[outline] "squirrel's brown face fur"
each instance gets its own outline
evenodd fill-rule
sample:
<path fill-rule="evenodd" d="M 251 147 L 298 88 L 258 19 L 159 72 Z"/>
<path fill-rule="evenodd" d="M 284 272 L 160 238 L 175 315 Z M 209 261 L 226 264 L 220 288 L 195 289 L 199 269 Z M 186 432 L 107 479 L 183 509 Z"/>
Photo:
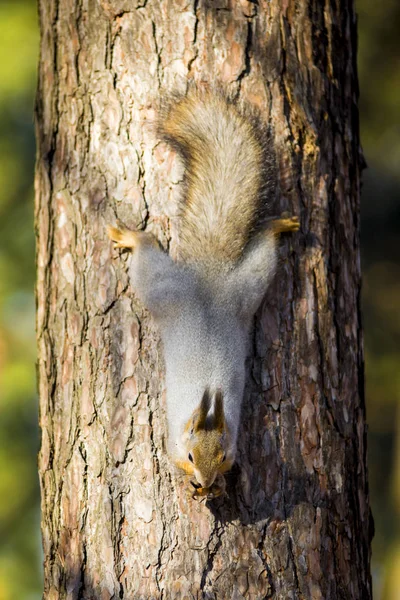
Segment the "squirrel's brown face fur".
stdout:
<path fill-rule="evenodd" d="M 211 487 L 221 467 L 225 460 L 225 452 L 220 433 L 213 431 L 205 431 L 200 433 L 196 439 L 195 445 L 191 449 L 190 456 L 191 454 L 194 470 L 194 474 L 198 482 L 202 487 L 207 488 Z"/>
<path fill-rule="evenodd" d="M 218 390 L 215 397 L 214 411 L 212 415 L 208 415 L 211 405 L 211 398 L 208 388 L 204 393 L 200 406 L 195 412 L 190 423 L 190 428 L 188 432 L 188 459 L 193 465 L 193 472 L 199 484 L 206 489 L 212 486 L 226 459 L 226 450 L 229 444 L 228 433 L 225 422 L 222 391 Z"/>

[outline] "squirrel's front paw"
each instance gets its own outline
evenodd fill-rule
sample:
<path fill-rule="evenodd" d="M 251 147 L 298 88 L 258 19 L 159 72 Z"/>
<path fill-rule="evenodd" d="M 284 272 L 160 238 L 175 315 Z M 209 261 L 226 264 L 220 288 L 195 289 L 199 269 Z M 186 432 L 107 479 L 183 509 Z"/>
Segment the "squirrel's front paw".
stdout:
<path fill-rule="evenodd" d="M 211 499 L 226 495 L 226 482 L 225 477 L 221 474 L 219 474 L 216 479 L 214 483 L 209 490 L 209 494 L 208 499 Z"/>
<path fill-rule="evenodd" d="M 190 488 L 189 491 L 190 494 L 192 499 L 196 499 L 197 500 L 206 496 L 208 492 L 208 488 L 204 488 L 195 482 L 190 480 L 189 483 Z"/>
<path fill-rule="evenodd" d="M 202 487 L 194 482 L 190 482 L 194 489 L 192 496 L 193 499 L 200 499 L 205 497 L 208 501 L 226 494 L 226 484 L 225 479 L 223 475 L 218 475 L 215 481 L 212 486 L 208 488 Z"/>

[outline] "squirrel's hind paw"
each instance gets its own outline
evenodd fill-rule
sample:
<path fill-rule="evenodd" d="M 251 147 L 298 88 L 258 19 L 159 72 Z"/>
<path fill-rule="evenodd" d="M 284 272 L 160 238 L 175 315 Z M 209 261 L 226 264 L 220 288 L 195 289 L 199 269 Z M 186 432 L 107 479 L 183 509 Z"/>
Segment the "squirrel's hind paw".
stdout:
<path fill-rule="evenodd" d="M 114 247 L 119 249 L 124 248 L 135 250 L 139 244 L 143 246 L 145 245 L 149 246 L 160 247 L 155 237 L 150 233 L 139 231 L 133 231 L 126 229 L 119 229 L 108 225 L 107 230 L 108 237 L 114 242 Z"/>
<path fill-rule="evenodd" d="M 281 214 L 281 218 L 271 221 L 271 227 L 272 231 L 277 235 L 281 233 L 288 232 L 295 232 L 299 230 L 300 224 L 299 217 L 296 216 L 292 216 L 287 212 Z"/>
<path fill-rule="evenodd" d="M 134 249 L 137 244 L 137 232 L 132 231 L 125 229 L 119 229 L 108 225 L 107 230 L 108 237 L 113 241 L 115 248 L 130 248 Z"/>

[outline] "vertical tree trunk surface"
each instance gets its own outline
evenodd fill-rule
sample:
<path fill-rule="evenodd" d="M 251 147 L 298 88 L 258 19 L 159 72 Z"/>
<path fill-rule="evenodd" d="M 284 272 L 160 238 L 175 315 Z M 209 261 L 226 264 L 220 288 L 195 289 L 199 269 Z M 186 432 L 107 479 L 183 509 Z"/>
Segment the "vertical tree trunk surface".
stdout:
<path fill-rule="evenodd" d="M 360 315 L 359 214 L 360 157 L 358 131 L 355 13 L 351 0 L 258 0 L 136 0 L 40 0 L 41 48 L 37 110 L 36 212 L 38 279 L 37 283 L 41 449 L 39 462 L 42 495 L 45 584 L 44 599 L 148 600 L 153 599 L 370 599 L 371 593 L 369 569 L 370 535 L 366 464 L 362 334 Z M 119 221 L 131 228 L 146 226 L 173 253 L 177 243 L 177 210 L 183 169 L 172 151 L 155 137 L 155 121 L 161 97 L 186 88 L 188 79 L 221 83 L 236 97 L 257 106 L 272 129 L 277 158 L 278 183 L 273 213 L 287 209 L 301 216 L 301 233 L 282 241 L 280 267 L 262 309 L 258 312 L 251 346 L 237 466 L 227 478 L 229 497 L 208 504 L 192 501 L 170 466 L 165 451 L 166 428 L 162 352 L 155 326 L 128 284 L 126 255 L 118 256 L 106 236 L 105 226 Z"/>

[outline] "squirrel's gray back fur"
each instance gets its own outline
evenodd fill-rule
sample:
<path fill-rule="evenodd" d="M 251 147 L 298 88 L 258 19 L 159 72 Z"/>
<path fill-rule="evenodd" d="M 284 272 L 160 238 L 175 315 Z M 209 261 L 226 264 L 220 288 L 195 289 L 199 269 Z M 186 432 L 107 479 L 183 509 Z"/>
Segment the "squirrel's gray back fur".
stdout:
<path fill-rule="evenodd" d="M 180 229 L 179 258 L 186 262 L 206 262 L 234 263 L 240 258 L 252 232 L 259 209 L 260 193 L 263 183 L 265 153 L 259 133 L 249 118 L 245 116 L 220 93 L 192 89 L 186 97 L 174 100 L 163 112 L 159 128 L 160 135 L 179 152 L 185 162 L 185 195 L 182 205 Z"/>
<path fill-rule="evenodd" d="M 181 442 L 184 428 L 193 412 L 198 406 L 205 389 L 223 390 L 225 416 L 231 437 L 230 455 L 234 458 L 245 379 L 245 361 L 250 325 L 276 267 L 275 237 L 268 235 L 249 243 L 245 257 L 231 270 L 223 275 L 214 270 L 202 272 L 198 266 L 175 263 L 170 256 L 155 248 L 141 247 L 132 254 L 130 273 L 133 288 L 152 314 L 159 326 L 163 343 L 166 373 L 167 409 L 169 436 L 169 451 L 172 456 L 185 459 L 187 452 Z"/>

